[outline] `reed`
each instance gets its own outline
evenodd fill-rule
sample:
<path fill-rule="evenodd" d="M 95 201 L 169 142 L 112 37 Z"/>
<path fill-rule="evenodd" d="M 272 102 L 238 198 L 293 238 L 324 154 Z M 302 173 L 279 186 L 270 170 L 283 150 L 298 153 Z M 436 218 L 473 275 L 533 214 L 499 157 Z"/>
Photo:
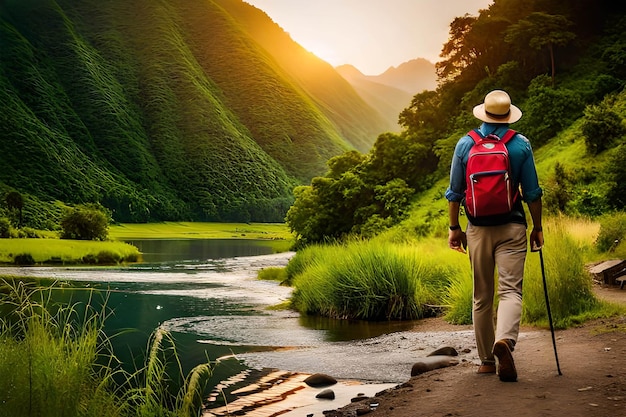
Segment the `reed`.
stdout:
<path fill-rule="evenodd" d="M 199 415 L 202 408 L 202 394 L 211 372 L 209 363 L 197 365 L 184 379 L 173 339 L 168 332 L 160 328 L 153 333 L 150 342 L 145 366 L 132 374 L 123 371 L 113 352 L 109 337 L 103 333 L 103 325 L 107 316 L 105 300 L 101 311 L 95 311 L 90 300 L 85 304 L 53 305 L 50 300 L 54 286 L 45 288 L 27 282 L 4 279 L 0 283 L 0 375 L 0 415 L 13 417 L 32 416 L 126 417 L 135 416 L 193 417 Z M 173 380 L 167 373 L 172 362 L 179 371 L 184 382 L 178 392 L 170 393 Z"/>
<path fill-rule="evenodd" d="M 102 356 L 110 355 L 110 345 L 102 333 L 103 314 L 92 310 L 88 305 L 82 308 L 77 304 L 47 308 L 50 291 L 30 286 L 22 281 L 12 282 L 2 280 L 0 334 L 0 366 L 3 376 L 0 380 L 0 390 L 4 399 L 0 403 L 0 415 L 20 417 L 36 415 L 57 416 L 121 416 L 115 395 L 108 389 L 113 370 L 109 368 L 100 366 Z"/>

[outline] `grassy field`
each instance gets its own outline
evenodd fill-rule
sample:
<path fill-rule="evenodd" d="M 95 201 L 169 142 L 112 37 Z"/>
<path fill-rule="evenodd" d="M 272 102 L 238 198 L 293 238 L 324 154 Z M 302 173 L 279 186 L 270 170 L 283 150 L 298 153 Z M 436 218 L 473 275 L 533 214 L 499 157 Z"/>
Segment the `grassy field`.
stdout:
<path fill-rule="evenodd" d="M 0 239 L 0 264 L 20 264 L 24 265 L 41 264 L 113 264 L 138 261 L 141 255 L 137 248 L 122 241 L 133 239 L 242 239 L 275 241 L 279 251 L 290 249 L 294 238 L 286 224 L 274 223 L 209 223 L 181 222 L 165 222 L 161 223 L 126 224 L 111 225 L 109 229 L 109 241 L 90 241 L 49 238 L 51 239 L 24 238 Z"/>
<path fill-rule="evenodd" d="M 145 239 L 258 239 L 283 240 L 290 240 L 294 238 L 287 225 L 283 223 L 220 223 L 198 222 L 164 222 L 160 223 L 125 224 L 111 225 L 109 229 L 109 237 L 114 240 Z"/>
<path fill-rule="evenodd" d="M 66 264 L 70 263 L 95 264 L 112 264 L 122 262 L 133 262 L 137 260 L 140 254 L 137 248 L 124 242 L 108 241 L 93 241 L 58 239 L 0 239 L 0 263 L 21 264 L 26 265 L 40 263 Z"/>

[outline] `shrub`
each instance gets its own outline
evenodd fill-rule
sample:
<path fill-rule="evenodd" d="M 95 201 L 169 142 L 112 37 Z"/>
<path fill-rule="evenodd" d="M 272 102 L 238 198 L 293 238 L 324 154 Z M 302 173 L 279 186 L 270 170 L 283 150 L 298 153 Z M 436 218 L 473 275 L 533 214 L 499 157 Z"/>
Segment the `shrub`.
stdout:
<path fill-rule="evenodd" d="M 13 232 L 13 228 L 8 218 L 3 217 L 1 218 L 0 219 L 0 238 L 9 238 L 11 237 Z"/>
<path fill-rule="evenodd" d="M 108 228 L 110 216 L 105 213 L 104 209 L 99 206 L 91 205 L 80 205 L 68 211 L 61 221 L 61 225 L 62 229 L 61 238 L 66 239 L 93 240 L 106 240 L 108 236 Z"/>
<path fill-rule="evenodd" d="M 626 128 L 622 122 L 621 117 L 610 108 L 605 100 L 601 104 L 588 106 L 585 110 L 583 119 L 582 130 L 588 152 L 595 155 L 609 148 L 620 138 L 626 133 Z"/>
<path fill-rule="evenodd" d="M 14 259 L 14 263 L 17 265 L 25 265 L 23 266 L 33 265 L 36 263 L 33 257 L 30 253 L 24 253 L 26 254 L 21 254 L 15 255 Z"/>
<path fill-rule="evenodd" d="M 568 204 L 572 197 L 572 187 L 573 179 L 562 164 L 560 162 L 556 162 L 554 169 L 554 174 L 547 179 L 545 189 L 544 206 L 548 212 L 565 212 Z"/>
<path fill-rule="evenodd" d="M 608 159 L 605 170 L 608 180 L 608 186 L 609 188 L 606 194 L 607 202 L 612 208 L 620 210 L 626 206 L 626 144 L 622 144 L 615 149 L 611 151 L 611 155 Z"/>
<path fill-rule="evenodd" d="M 618 212 L 613 214 L 603 216 L 600 220 L 600 230 L 595 243 L 597 248 L 601 252 L 606 252 L 614 249 L 623 241 L 626 234 L 626 213 L 622 212 Z"/>
<path fill-rule="evenodd" d="M 579 92 L 564 88 L 558 89 L 550 86 L 551 81 L 548 76 L 540 76 L 531 82 L 528 93 L 529 98 L 524 104 L 524 117 L 515 125 L 516 129 L 524 133 L 532 143 L 534 148 L 538 148 L 578 118 L 584 110 L 584 105 Z"/>

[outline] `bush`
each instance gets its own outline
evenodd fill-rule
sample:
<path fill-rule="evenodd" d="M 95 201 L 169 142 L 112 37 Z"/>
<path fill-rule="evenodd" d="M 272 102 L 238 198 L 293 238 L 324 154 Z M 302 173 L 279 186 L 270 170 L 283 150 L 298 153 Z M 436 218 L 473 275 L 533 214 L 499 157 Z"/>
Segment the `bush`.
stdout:
<path fill-rule="evenodd" d="M 532 143 L 534 148 L 538 148 L 556 135 L 580 116 L 584 109 L 584 104 L 580 94 L 573 90 L 563 88 L 559 89 L 550 86 L 551 82 L 549 76 L 539 76 L 532 82 L 528 92 L 529 98 L 524 104 L 524 117 L 515 125 L 517 130 L 524 133 Z"/>
<path fill-rule="evenodd" d="M 615 149 L 611 151 L 611 155 L 608 159 L 605 169 L 606 175 L 608 179 L 608 186 L 609 188 L 606 194 L 607 202 L 612 208 L 620 210 L 626 206 L 626 144 L 622 144 Z"/>
<path fill-rule="evenodd" d="M 9 219 L 2 217 L 4 218 L 0 218 L 0 238 L 8 238 L 12 237 L 13 232 L 13 228 L 10 223 Z"/>
<path fill-rule="evenodd" d="M 22 265 L 24 266 L 33 265 L 36 263 L 33 257 L 30 253 L 26 253 L 24 254 L 19 254 L 14 257 L 14 263 L 17 265 Z"/>
<path fill-rule="evenodd" d="M 595 243 L 597 248 L 601 252 L 606 252 L 614 249 L 623 241 L 626 234 L 626 213 L 622 212 L 618 212 L 613 214 L 603 216 L 600 220 L 600 230 Z"/>
<path fill-rule="evenodd" d="M 585 110 L 583 119 L 582 130 L 588 152 L 595 155 L 611 147 L 620 138 L 626 133 L 626 128 L 622 122 L 621 117 L 610 108 L 605 100 L 601 104 L 588 106 Z"/>
<path fill-rule="evenodd" d="M 66 239 L 93 240 L 106 240 L 108 236 L 108 227 L 110 218 L 101 206 L 89 205 L 80 205 L 68 212 L 61 221 L 61 225 L 62 229 L 61 238 Z"/>

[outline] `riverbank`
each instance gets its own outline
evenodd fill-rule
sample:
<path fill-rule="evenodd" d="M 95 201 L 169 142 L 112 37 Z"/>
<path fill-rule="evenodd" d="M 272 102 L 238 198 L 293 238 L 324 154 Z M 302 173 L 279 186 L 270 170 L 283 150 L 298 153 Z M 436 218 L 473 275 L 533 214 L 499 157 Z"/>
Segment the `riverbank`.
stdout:
<path fill-rule="evenodd" d="M 352 348 L 350 352 L 343 352 L 348 366 L 360 366 L 365 369 L 388 366 L 390 376 L 395 379 L 399 372 L 405 378 L 391 387 L 361 382 L 357 384 L 341 380 L 338 385 L 321 388 L 311 388 L 302 383 L 292 386 L 289 394 L 268 403 L 248 401 L 246 412 L 238 414 L 247 417 L 276 416 L 351 417 L 357 415 L 396 417 L 435 416 L 509 416 L 513 409 L 516 416 L 601 416 L 624 415 L 626 411 L 626 316 L 618 316 L 610 319 L 594 320 L 577 327 L 556 331 L 557 351 L 562 375 L 558 376 L 550 329 L 523 327 L 517 349 L 514 353 L 519 374 L 518 383 L 503 383 L 494 375 L 476 375 L 478 360 L 471 326 L 453 326 L 438 318 L 424 320 L 410 332 L 403 332 L 391 343 L 386 343 L 377 338 L 370 342 L 367 352 Z M 419 358 L 427 355 L 436 344 L 453 346 L 459 353 L 457 365 L 435 370 L 410 378 L 411 367 Z M 593 288 L 600 299 L 626 305 L 626 290 L 597 286 Z M 325 357 L 330 356 L 336 359 L 337 351 L 327 352 L 308 351 L 304 353 L 318 359 L 318 369 L 327 371 Z M 324 389 L 337 390 L 338 394 L 334 400 L 314 398 Z M 302 379 L 310 373 L 303 372 L 285 379 Z M 257 400 L 263 397 L 263 389 L 255 393 Z M 204 417 L 217 415 L 208 410 Z M 279 384 L 267 384 L 268 389 Z M 432 344 L 425 343 L 430 338 Z"/>

